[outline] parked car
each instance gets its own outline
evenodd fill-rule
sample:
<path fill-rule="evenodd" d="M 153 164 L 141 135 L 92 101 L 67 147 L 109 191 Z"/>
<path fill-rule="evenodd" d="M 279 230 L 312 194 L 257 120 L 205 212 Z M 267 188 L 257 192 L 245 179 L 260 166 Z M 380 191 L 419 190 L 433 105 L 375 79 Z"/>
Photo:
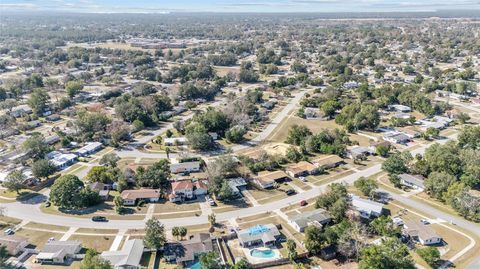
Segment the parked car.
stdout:
<path fill-rule="evenodd" d="M 296 193 L 296 191 L 292 189 L 288 189 L 287 191 L 286 189 L 286 194 L 290 196 L 291 195 L 297 194 Z"/>
<path fill-rule="evenodd" d="M 15 233 L 10 227 L 9 229 L 5 230 L 4 233 L 6 235 L 11 235 Z"/>
<path fill-rule="evenodd" d="M 108 221 L 106 217 L 102 216 L 93 216 L 92 219 L 92 221 L 97 222 L 104 222 Z"/>
<path fill-rule="evenodd" d="M 50 207 L 51 206 L 51 202 L 49 201 L 47 201 L 44 203 L 45 207 Z"/>
<path fill-rule="evenodd" d="M 429 223 L 431 222 L 425 219 L 421 219 L 421 223 L 423 223 L 425 225 L 431 224 Z"/>
<path fill-rule="evenodd" d="M 306 206 L 308 204 L 306 200 L 302 200 L 301 202 L 300 200 L 300 206 Z"/>
<path fill-rule="evenodd" d="M 307 178 L 302 176 L 298 178 L 303 182 L 307 182 L 309 180 L 305 179 Z"/>

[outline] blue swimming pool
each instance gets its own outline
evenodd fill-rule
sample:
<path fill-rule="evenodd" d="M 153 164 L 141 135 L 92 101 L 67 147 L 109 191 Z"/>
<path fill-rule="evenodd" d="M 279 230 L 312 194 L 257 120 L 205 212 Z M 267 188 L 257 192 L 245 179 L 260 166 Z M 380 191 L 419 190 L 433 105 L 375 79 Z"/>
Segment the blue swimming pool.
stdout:
<path fill-rule="evenodd" d="M 270 249 L 261 249 L 263 250 L 258 249 L 254 249 L 250 251 L 250 255 L 253 257 L 258 258 L 273 258 L 276 256 L 275 252 Z"/>
<path fill-rule="evenodd" d="M 201 265 L 200 261 L 196 259 L 195 262 L 187 269 L 201 269 Z"/>

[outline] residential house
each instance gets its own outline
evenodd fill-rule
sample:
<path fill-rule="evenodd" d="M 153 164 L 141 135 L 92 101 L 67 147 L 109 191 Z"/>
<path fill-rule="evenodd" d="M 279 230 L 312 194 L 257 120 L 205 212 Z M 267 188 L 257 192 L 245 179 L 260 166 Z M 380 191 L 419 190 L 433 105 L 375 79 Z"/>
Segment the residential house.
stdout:
<path fill-rule="evenodd" d="M 193 199 L 195 197 L 194 192 L 194 185 L 192 181 L 190 180 L 183 180 L 181 181 L 177 181 L 171 182 L 171 193 L 169 196 L 169 200 L 172 202 L 181 202 L 181 201 Z"/>
<path fill-rule="evenodd" d="M 370 155 L 374 154 L 375 152 L 370 149 L 369 147 L 355 146 L 347 150 L 346 156 L 351 159 L 356 159 L 363 158 Z"/>
<path fill-rule="evenodd" d="M 45 137 L 44 142 L 47 144 L 51 145 L 55 144 L 60 141 L 60 137 L 57 135 L 53 135 Z"/>
<path fill-rule="evenodd" d="M 174 262 L 188 266 L 192 264 L 201 255 L 210 252 L 214 250 L 212 240 L 209 233 L 197 233 L 190 236 L 187 240 L 178 242 L 168 243 L 164 246 L 163 256 L 167 262 Z"/>
<path fill-rule="evenodd" d="M 410 137 L 407 135 L 403 133 L 397 132 L 389 132 L 391 133 L 386 133 L 383 135 L 383 139 L 386 141 L 397 144 L 405 144 L 409 142 L 410 141 Z"/>
<path fill-rule="evenodd" d="M 311 163 L 317 167 L 323 169 L 328 169 L 332 168 L 337 167 L 345 163 L 343 159 L 340 157 L 336 155 L 320 155 L 311 160 Z"/>
<path fill-rule="evenodd" d="M 28 114 L 30 114 L 34 111 L 27 105 L 20 105 L 15 107 L 14 107 L 10 110 L 9 114 L 14 117 L 17 118 L 21 117 Z"/>
<path fill-rule="evenodd" d="M 112 185 L 99 182 L 92 182 L 94 183 L 90 183 L 88 186 L 91 190 L 96 191 L 103 200 L 108 200 L 109 196 L 109 193 L 112 188 Z"/>
<path fill-rule="evenodd" d="M 44 247 L 36 257 L 36 259 L 39 263 L 46 264 L 66 264 L 70 260 L 74 258 L 74 256 L 80 252 L 82 248 L 81 242 L 77 241 L 52 241 L 47 243 L 46 243 Z"/>
<path fill-rule="evenodd" d="M 301 213 L 290 218 L 289 223 L 293 228 L 299 232 L 304 232 L 305 228 L 311 225 L 317 226 L 318 227 L 322 227 L 330 222 L 332 218 L 326 210 L 320 208 L 315 210 L 308 212 Z"/>
<path fill-rule="evenodd" d="M 380 203 L 366 199 L 359 197 L 354 195 L 353 197 L 352 195 L 352 205 L 355 210 L 359 213 L 361 217 L 366 218 L 370 218 L 377 217 L 383 214 L 384 205 Z"/>
<path fill-rule="evenodd" d="M 315 120 L 319 119 L 321 120 L 325 120 L 326 118 L 324 114 L 320 109 L 316 108 L 306 107 L 304 110 L 304 114 L 306 119 L 309 120 Z"/>
<path fill-rule="evenodd" d="M 86 156 L 88 156 L 95 152 L 99 150 L 103 147 L 103 144 L 99 142 L 87 142 L 85 146 L 81 148 L 76 151 L 77 155 L 85 157 Z"/>
<path fill-rule="evenodd" d="M 167 146 L 185 145 L 188 143 L 188 139 L 187 141 L 186 137 L 173 137 L 169 138 L 165 138 L 164 141 L 164 145 Z"/>
<path fill-rule="evenodd" d="M 301 161 L 297 163 L 292 165 L 291 165 L 286 169 L 286 173 L 290 176 L 292 177 L 296 177 L 310 175 L 318 173 L 318 167 L 306 161 Z"/>
<path fill-rule="evenodd" d="M 270 246 L 274 246 L 281 235 L 279 231 L 275 225 L 271 224 L 265 225 L 257 225 L 237 232 L 237 236 L 240 244 L 243 247 L 248 247 L 260 245 L 265 247 Z"/>
<path fill-rule="evenodd" d="M 409 237 L 423 245 L 431 245 L 438 244 L 442 242 L 442 238 L 432 230 L 432 228 L 422 223 L 415 221 L 411 220 L 404 223 L 403 229 L 403 233 L 409 236 Z"/>
<path fill-rule="evenodd" d="M 232 178 L 226 179 L 235 196 L 237 196 L 241 194 L 241 191 L 245 189 L 247 185 L 247 184 L 244 178 L 240 177 L 236 177 L 238 178 Z"/>
<path fill-rule="evenodd" d="M 369 148 L 371 152 L 375 152 L 376 154 L 377 147 L 383 146 L 384 147 L 390 147 L 393 145 L 389 142 L 384 140 L 379 140 L 381 141 L 377 141 L 370 144 Z"/>
<path fill-rule="evenodd" d="M 420 175 L 401 174 L 397 176 L 399 176 L 401 184 L 410 188 L 419 189 L 424 189 L 424 178 Z"/>
<path fill-rule="evenodd" d="M 411 107 L 405 105 L 395 104 L 393 105 L 389 105 L 388 108 L 389 110 L 393 110 L 399 112 L 405 113 L 410 112 L 412 111 Z"/>
<path fill-rule="evenodd" d="M 116 269 L 140 269 L 140 262 L 144 251 L 144 247 L 143 240 L 139 239 L 132 239 L 126 241 L 123 246 L 121 250 L 117 251 L 105 251 L 101 253 L 100 257 L 110 262 L 111 265 Z"/>
<path fill-rule="evenodd" d="M 288 176 L 285 172 L 281 171 L 262 171 L 261 173 L 260 171 L 256 177 L 254 177 L 255 184 L 256 183 L 264 189 L 273 188 L 275 183 L 283 181 L 290 178 Z"/>
<path fill-rule="evenodd" d="M 4 236 L 0 236 L 0 246 L 5 247 L 9 255 L 15 256 L 24 251 L 25 247 L 29 244 L 27 238 L 22 236 L 12 235 L 2 235 Z"/>
<path fill-rule="evenodd" d="M 134 205 L 139 201 L 153 202 L 157 202 L 160 198 L 160 190 L 156 189 L 144 188 L 139 188 L 141 189 L 131 190 L 124 190 L 121 194 L 121 196 L 124 202 L 124 205 Z"/>
<path fill-rule="evenodd" d="M 57 169 L 61 170 L 66 168 L 70 166 L 76 162 L 77 160 L 77 155 L 70 153 L 65 154 L 57 151 L 53 151 L 49 153 L 48 152 L 47 157 Z"/>
<path fill-rule="evenodd" d="M 178 162 L 172 162 L 170 165 L 170 172 L 175 174 L 184 173 L 199 172 L 200 170 L 201 165 L 199 161 L 194 161 L 180 162 L 176 161 Z"/>
<path fill-rule="evenodd" d="M 46 120 L 51 121 L 57 121 L 61 119 L 60 115 L 56 114 L 50 114 L 52 115 L 48 115 L 46 118 Z"/>
<path fill-rule="evenodd" d="M 194 191 L 193 191 L 195 196 L 199 196 L 206 195 L 208 191 L 208 187 L 206 183 L 208 181 L 204 180 L 194 180 L 192 181 L 194 186 Z"/>

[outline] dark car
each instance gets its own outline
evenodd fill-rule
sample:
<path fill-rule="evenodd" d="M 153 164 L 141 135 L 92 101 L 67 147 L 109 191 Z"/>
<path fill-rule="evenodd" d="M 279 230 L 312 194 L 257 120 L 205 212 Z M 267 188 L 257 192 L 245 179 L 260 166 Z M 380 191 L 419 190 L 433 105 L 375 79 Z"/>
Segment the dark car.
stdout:
<path fill-rule="evenodd" d="M 92 221 L 97 222 L 104 222 L 108 221 L 106 217 L 102 216 L 93 216 L 92 219 Z"/>
<path fill-rule="evenodd" d="M 296 194 L 296 191 L 292 189 L 288 189 L 287 191 L 286 189 L 286 194 L 288 195 L 292 195 Z"/>

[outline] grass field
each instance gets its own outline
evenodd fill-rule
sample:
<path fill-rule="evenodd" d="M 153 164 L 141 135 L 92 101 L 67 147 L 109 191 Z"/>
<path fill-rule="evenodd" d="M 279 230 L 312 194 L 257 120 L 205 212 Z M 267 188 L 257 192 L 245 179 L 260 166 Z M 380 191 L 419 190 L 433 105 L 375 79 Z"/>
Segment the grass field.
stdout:
<path fill-rule="evenodd" d="M 14 234 L 22 236 L 28 238 L 29 243 L 33 245 L 38 249 L 42 249 L 47 241 L 51 238 L 55 238 L 55 240 L 59 240 L 63 235 L 63 233 L 44 232 L 40 232 L 35 230 L 23 229 L 21 228 Z"/>
<path fill-rule="evenodd" d="M 80 235 L 74 234 L 67 240 L 77 240 L 81 242 L 82 242 L 82 246 L 85 248 L 93 248 L 100 252 L 104 251 L 109 249 L 115 237 L 113 236 L 94 236 Z"/>

